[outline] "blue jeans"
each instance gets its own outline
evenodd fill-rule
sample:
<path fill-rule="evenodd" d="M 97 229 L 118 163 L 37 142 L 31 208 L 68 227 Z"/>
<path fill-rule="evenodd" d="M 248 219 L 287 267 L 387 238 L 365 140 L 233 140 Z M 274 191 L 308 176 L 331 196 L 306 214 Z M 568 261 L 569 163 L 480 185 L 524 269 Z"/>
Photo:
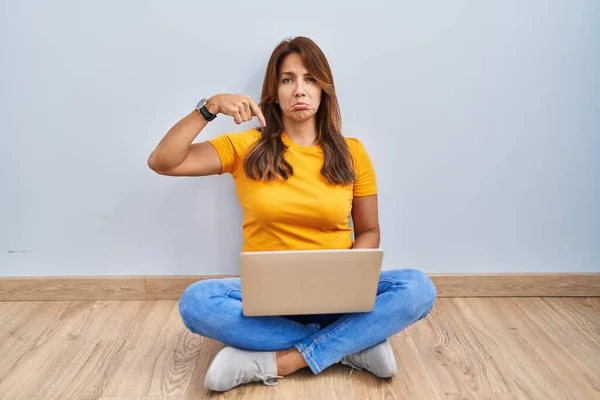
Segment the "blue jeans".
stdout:
<path fill-rule="evenodd" d="M 242 302 L 241 283 L 239 278 L 216 279 L 199 281 L 187 287 L 180 298 L 179 309 L 184 325 L 192 332 L 237 348 L 256 351 L 281 351 L 294 347 L 301 353 L 312 372 L 318 374 L 326 368 L 338 362 L 345 356 L 378 344 L 428 315 L 435 303 L 436 289 L 429 277 L 421 271 L 408 269 L 385 271 L 381 272 L 374 309 L 370 312 L 362 313 L 286 316 L 245 317 L 242 313 Z"/>

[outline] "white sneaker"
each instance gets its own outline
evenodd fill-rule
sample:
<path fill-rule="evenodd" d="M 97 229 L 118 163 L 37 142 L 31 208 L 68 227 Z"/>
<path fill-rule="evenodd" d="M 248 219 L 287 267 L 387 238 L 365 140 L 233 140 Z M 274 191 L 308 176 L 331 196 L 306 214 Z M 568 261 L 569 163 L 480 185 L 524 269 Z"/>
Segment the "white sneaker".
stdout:
<path fill-rule="evenodd" d="M 345 357 L 340 362 L 344 365 L 346 365 L 358 370 L 364 369 L 369 371 L 379 378 L 389 378 L 395 376 L 397 372 L 397 365 L 393 351 L 388 341 L 387 340 L 383 342 L 371 347 Z"/>
<path fill-rule="evenodd" d="M 254 382 L 262 382 L 267 385 L 272 386 L 277 385 L 277 378 L 283 378 L 277 375 L 276 352 L 259 352 L 247 351 L 230 347 L 225 347 L 216 356 L 209 367 L 206 374 L 204 384 L 205 388 L 215 391 L 226 391 L 243 384 Z"/>

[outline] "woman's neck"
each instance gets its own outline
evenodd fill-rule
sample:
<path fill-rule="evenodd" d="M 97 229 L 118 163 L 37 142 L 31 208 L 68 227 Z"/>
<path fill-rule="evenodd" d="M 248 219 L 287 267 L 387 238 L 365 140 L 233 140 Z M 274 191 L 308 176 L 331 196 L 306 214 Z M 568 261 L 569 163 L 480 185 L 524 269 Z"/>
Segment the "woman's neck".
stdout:
<path fill-rule="evenodd" d="M 310 146 L 315 144 L 317 136 L 316 120 L 312 118 L 305 121 L 300 122 L 285 120 L 283 122 L 283 128 L 286 135 L 295 143 L 302 146 Z"/>

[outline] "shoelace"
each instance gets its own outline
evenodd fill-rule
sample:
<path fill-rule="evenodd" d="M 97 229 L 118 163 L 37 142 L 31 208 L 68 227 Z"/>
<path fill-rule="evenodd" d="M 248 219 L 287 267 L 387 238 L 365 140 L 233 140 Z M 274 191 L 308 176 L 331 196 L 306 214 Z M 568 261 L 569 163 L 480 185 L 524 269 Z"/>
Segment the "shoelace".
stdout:
<path fill-rule="evenodd" d="M 354 368 L 350 368 L 350 371 L 346 378 L 346 380 L 350 379 L 350 377 L 352 374 L 354 370 Z"/>
<path fill-rule="evenodd" d="M 260 378 L 265 385 L 270 386 L 276 386 L 278 383 L 278 379 L 282 379 L 284 378 L 283 376 L 273 375 L 262 375 L 264 376 L 260 376 Z"/>
<path fill-rule="evenodd" d="M 360 368 L 346 358 L 342 361 L 344 361 L 342 364 L 347 366 L 350 367 L 350 371 L 347 376 L 346 379 L 349 379 L 355 369 L 358 370 L 362 370 L 362 368 Z"/>

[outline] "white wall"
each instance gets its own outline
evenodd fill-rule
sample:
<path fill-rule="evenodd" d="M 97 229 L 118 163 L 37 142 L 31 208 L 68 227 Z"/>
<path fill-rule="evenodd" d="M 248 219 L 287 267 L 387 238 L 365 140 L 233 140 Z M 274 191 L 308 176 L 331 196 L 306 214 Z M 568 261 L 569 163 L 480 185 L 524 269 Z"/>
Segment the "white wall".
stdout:
<path fill-rule="evenodd" d="M 344 10 L 335 2 L 227 1 L 22 1 L 0 1 L 0 276 L 236 273 L 241 240 L 241 216 L 230 177 L 172 178 L 155 175 L 146 165 L 147 156 L 169 128 L 192 109 L 198 98 L 220 92 L 237 92 L 259 97 L 265 65 L 274 46 L 286 36 L 305 35 L 315 39 L 330 58 L 340 97 L 346 135 L 361 138 L 371 154 L 378 174 L 385 268 L 412 267 L 431 272 L 600 272 L 600 3 L 596 0 L 554 1 L 458 1 L 398 2 L 374 0 Z M 202 135 L 201 139 L 244 128 L 221 116 Z"/>

